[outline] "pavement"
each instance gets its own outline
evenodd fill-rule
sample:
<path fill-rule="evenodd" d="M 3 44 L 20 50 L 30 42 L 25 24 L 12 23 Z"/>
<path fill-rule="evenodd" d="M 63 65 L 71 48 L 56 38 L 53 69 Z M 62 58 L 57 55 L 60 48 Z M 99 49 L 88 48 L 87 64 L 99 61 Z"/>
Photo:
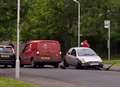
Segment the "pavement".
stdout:
<path fill-rule="evenodd" d="M 112 66 L 110 70 L 108 71 L 101 70 L 103 71 L 97 70 L 77 70 L 73 68 L 65 69 L 67 70 L 62 69 L 48 68 L 35 68 L 37 69 L 29 68 L 21 68 L 20 80 L 21 80 L 38 85 L 38 87 L 119 87 L 120 85 L 119 80 L 120 82 L 120 67 L 116 66 Z M 15 69 L 13 68 L 0 68 L 0 76 L 5 76 L 13 78 L 15 78 Z"/>
<path fill-rule="evenodd" d="M 120 77 L 120 67 L 112 67 L 110 70 L 110 71 L 91 70 L 77 70 L 73 68 L 64 70 L 60 69 L 53 69 L 55 68 L 48 69 L 50 68 L 44 69 L 45 68 L 41 69 L 32 69 L 29 71 L 28 69 L 24 69 L 24 71 L 22 71 L 22 77 L 21 79 L 28 82 L 32 82 L 32 83 L 36 84 L 41 87 L 114 87 L 112 86 L 117 87 L 119 87 L 120 83 L 119 85 Z M 35 75 L 35 72 L 39 72 L 37 73 Z M 27 73 L 25 72 L 30 71 Z"/>
<path fill-rule="evenodd" d="M 109 69 L 112 71 L 116 71 L 120 72 L 120 66 L 113 66 Z"/>

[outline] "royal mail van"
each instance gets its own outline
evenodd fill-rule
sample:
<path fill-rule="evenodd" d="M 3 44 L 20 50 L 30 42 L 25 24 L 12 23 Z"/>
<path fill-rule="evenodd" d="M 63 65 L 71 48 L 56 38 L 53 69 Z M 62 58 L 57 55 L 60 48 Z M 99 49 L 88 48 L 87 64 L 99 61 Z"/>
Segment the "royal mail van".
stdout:
<path fill-rule="evenodd" d="M 20 64 L 22 68 L 24 65 L 33 65 L 31 66 L 36 67 L 38 66 L 43 67 L 45 65 L 53 65 L 56 69 L 61 61 L 61 52 L 60 43 L 58 41 L 52 40 L 33 40 L 31 41 L 30 41 L 27 43 L 26 44 L 20 55 Z"/>

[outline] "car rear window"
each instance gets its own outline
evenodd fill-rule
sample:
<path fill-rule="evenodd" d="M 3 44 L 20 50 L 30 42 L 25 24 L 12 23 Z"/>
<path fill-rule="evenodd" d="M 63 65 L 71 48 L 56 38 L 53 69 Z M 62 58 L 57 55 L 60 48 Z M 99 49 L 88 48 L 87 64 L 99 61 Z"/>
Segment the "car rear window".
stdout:
<path fill-rule="evenodd" d="M 13 51 L 12 47 L 0 47 L 0 53 L 13 53 Z"/>

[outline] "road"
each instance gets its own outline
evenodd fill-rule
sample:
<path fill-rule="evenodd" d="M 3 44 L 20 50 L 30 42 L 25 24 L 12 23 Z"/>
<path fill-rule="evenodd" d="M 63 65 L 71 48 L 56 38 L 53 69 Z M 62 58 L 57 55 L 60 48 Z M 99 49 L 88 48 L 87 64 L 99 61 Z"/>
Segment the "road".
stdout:
<path fill-rule="evenodd" d="M 77 70 L 73 68 L 62 70 L 64 69 L 56 69 L 52 68 L 48 67 L 50 68 L 40 68 L 42 69 L 38 68 L 35 69 L 31 68 L 22 68 L 21 71 L 21 78 L 19 79 L 26 81 L 34 83 L 38 85 L 42 85 L 39 87 L 119 87 L 120 85 L 120 72 L 118 71 L 119 72 L 113 71 L 107 71 L 91 70 Z M 15 73 L 15 69 L 7 68 L 3 68 L 1 69 L 0 70 L 0 75 L 3 76 L 8 76 L 14 78 Z"/>

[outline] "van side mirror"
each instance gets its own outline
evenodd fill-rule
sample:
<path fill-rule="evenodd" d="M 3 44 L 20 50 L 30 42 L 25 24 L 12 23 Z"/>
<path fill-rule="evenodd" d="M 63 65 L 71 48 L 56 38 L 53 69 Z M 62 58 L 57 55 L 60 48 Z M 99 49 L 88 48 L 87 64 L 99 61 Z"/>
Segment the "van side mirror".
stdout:
<path fill-rule="evenodd" d="M 23 54 L 25 51 L 25 49 L 23 49 L 22 52 Z"/>

